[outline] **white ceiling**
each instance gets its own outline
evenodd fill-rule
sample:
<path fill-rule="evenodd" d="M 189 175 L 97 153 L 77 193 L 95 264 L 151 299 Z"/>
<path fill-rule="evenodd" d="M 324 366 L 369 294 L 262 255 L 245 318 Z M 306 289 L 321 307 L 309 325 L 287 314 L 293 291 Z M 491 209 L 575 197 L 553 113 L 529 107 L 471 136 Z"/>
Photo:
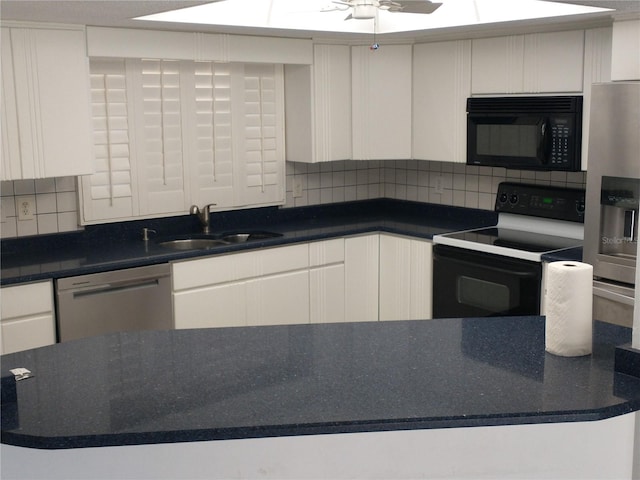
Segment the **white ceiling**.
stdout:
<path fill-rule="evenodd" d="M 133 20 L 137 17 L 210 3 L 210 0 L 0 0 L 0 19 L 5 20 L 48 22 L 89 25 L 211 32 L 274 35 L 303 38 L 320 37 L 354 37 L 363 33 L 372 33 L 373 20 L 354 20 L 344 21 L 345 12 L 316 13 L 325 24 L 329 17 L 335 18 L 335 27 L 320 26 L 317 30 L 304 24 L 300 29 L 295 21 L 284 26 L 280 24 L 265 28 L 255 25 L 195 24 Z M 530 20 L 490 17 L 479 25 L 452 22 L 441 24 L 433 23 L 439 14 L 454 10 L 462 17 L 468 16 L 473 6 L 483 2 L 495 2 L 500 0 L 440 0 L 444 5 L 430 15 L 381 12 L 396 21 L 401 18 L 400 22 L 412 23 L 408 28 L 411 32 L 389 33 L 386 38 L 409 36 L 416 37 L 452 33 L 480 31 L 495 27 L 497 23 L 515 28 L 533 25 L 587 21 L 610 21 L 612 15 L 625 14 L 640 15 L 640 0 L 547 0 L 557 7 L 566 7 L 571 4 L 612 9 L 612 12 L 598 11 L 575 16 L 564 14 L 561 8 L 558 15 Z M 228 0 L 212 5 L 216 8 L 222 4 L 241 3 L 251 0 Z M 514 6 L 522 2 L 530 3 L 534 0 L 506 0 Z M 381 15 L 377 31 L 384 20 Z M 305 0 L 297 0 L 301 6 Z M 331 0 L 326 0 L 326 4 L 331 4 Z"/>

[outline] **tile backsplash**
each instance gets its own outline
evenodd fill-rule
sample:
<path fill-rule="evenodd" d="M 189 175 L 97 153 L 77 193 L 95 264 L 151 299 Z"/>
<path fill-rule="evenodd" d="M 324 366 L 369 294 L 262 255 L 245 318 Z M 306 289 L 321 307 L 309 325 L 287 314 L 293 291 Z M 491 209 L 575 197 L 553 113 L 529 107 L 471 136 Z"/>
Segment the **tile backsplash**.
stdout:
<path fill-rule="evenodd" d="M 503 181 L 508 181 L 580 188 L 585 188 L 586 172 L 535 172 L 486 167 L 469 167 L 465 165 L 431 161 L 388 161 L 341 161 L 316 164 L 308 164 L 287 162 L 286 175 L 286 207 L 293 207 L 377 198 L 383 197 L 447 205 L 493 210 L 494 199 L 498 184 Z M 77 181 L 75 177 L 63 177 L 52 179 L 4 181 L 0 184 L 1 215 L 0 236 L 6 238 L 79 230 L 78 217 Z M 17 210 L 19 200 L 26 196 L 34 202 L 36 206 L 34 218 L 29 220 L 18 220 Z M 301 196 L 294 197 L 294 184 L 301 186 Z"/>
<path fill-rule="evenodd" d="M 286 207 L 302 206 L 383 197 L 455 206 L 493 210 L 498 184 L 505 181 L 578 188 L 586 188 L 586 172 L 539 172 L 487 167 L 478 167 L 441 162 L 410 160 L 406 161 L 345 161 L 316 164 L 287 163 L 287 178 Z M 293 197 L 295 182 L 302 184 L 302 197 Z"/>
<path fill-rule="evenodd" d="M 77 177 L 60 177 L 34 180 L 4 181 L 0 183 L 1 220 L 0 227 L 0 234 L 2 238 L 9 238 L 71 231 L 81 229 L 78 223 Z M 35 207 L 33 219 L 23 220 L 18 218 L 19 201 L 28 198 Z"/>

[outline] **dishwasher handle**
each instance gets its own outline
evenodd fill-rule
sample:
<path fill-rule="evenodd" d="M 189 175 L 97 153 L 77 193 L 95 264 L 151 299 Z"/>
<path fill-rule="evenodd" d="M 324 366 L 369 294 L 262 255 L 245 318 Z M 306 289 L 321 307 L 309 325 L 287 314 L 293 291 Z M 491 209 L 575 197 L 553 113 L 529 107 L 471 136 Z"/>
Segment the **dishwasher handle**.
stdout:
<path fill-rule="evenodd" d="M 118 293 L 132 290 L 148 288 L 154 288 L 159 286 L 160 276 L 155 278 L 147 279 L 139 279 L 130 281 L 114 282 L 106 284 L 93 286 L 71 290 L 67 292 L 73 295 L 74 298 L 113 293 Z"/>

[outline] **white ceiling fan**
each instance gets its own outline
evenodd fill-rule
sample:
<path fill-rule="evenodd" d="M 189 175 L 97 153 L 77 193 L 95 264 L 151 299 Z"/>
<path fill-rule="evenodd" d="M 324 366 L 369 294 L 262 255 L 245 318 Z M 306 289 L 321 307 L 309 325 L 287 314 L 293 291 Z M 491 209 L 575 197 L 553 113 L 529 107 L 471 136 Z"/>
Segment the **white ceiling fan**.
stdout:
<path fill-rule="evenodd" d="M 325 11 L 345 10 L 352 9 L 351 13 L 344 20 L 357 19 L 372 19 L 376 17 L 378 10 L 400 13 L 431 14 L 443 4 L 425 0 L 333 0 L 334 5 L 321 10 Z"/>

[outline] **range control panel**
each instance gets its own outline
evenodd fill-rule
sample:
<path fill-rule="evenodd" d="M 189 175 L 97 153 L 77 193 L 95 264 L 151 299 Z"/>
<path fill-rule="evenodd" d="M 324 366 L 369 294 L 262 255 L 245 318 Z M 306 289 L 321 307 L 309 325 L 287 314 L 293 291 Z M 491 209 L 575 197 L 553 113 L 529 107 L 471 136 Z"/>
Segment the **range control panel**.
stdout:
<path fill-rule="evenodd" d="M 499 185 L 496 197 L 495 212 L 504 212 L 584 223 L 585 205 L 585 190 L 559 187 L 542 186 L 504 182 Z"/>

